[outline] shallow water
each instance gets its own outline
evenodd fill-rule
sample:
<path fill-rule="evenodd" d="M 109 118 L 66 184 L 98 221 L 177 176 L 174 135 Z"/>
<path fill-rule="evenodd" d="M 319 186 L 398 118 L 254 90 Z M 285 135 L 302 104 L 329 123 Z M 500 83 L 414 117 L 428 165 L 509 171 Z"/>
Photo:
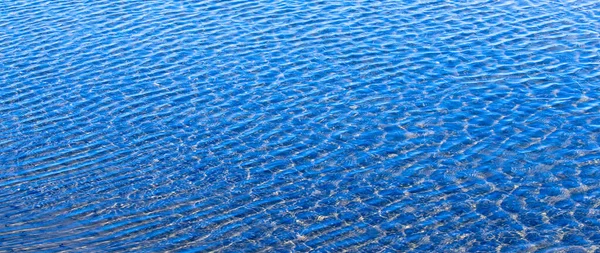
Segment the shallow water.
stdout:
<path fill-rule="evenodd" d="M 0 251 L 256 251 L 506 251 L 578 251 L 600 249 L 600 186 L 600 4 L 595 1 L 308 1 L 66 1 L 0 1 Z"/>

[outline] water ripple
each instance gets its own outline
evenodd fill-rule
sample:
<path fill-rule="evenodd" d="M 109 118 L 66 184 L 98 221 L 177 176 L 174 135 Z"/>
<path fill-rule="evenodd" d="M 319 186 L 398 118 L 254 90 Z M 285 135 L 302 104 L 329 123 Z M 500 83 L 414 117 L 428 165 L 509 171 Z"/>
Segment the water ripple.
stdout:
<path fill-rule="evenodd" d="M 394 1 L 360 2 L 289 1 L 251 2 L 243 0 L 215 1 L 33 1 L 1 2 L 0 11 L 0 204 L 0 251 L 195 251 L 486 251 L 593 252 L 600 246 L 599 197 L 600 77 L 600 5 L 594 1 Z"/>

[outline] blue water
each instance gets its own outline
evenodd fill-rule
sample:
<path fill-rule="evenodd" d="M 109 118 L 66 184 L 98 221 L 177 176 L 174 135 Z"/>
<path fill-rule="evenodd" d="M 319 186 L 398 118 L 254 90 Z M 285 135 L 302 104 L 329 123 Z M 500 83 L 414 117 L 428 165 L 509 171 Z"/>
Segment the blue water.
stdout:
<path fill-rule="evenodd" d="M 553 251 L 577 252 L 600 250 L 600 3 L 594 0 L 562 1 L 250 1 L 32 0 L 0 2 L 0 252 L 205 251 L 320 251 L 484 252 Z"/>

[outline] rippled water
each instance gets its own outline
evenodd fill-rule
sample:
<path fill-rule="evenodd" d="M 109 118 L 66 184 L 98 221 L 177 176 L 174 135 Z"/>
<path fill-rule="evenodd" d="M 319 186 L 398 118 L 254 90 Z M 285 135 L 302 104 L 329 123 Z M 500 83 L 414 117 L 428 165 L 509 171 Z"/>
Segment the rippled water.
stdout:
<path fill-rule="evenodd" d="M 387 251 L 594 251 L 600 244 L 600 4 L 595 1 L 244 1 L 107 1 L 30 0 L 0 1 L 0 251 L 252 251 Z"/>

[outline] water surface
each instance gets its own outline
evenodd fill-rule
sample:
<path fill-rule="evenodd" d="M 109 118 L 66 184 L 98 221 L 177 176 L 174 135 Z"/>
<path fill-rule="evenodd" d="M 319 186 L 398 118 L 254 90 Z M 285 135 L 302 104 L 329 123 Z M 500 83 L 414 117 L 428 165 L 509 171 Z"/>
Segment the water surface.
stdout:
<path fill-rule="evenodd" d="M 401 251 L 405 252 L 597 250 L 600 243 L 600 35 L 600 3 L 591 0 L 569 1 L 227 1 L 107 1 L 31 0 L 0 1 L 0 251 L 69 251 L 73 252 L 146 251 Z"/>

